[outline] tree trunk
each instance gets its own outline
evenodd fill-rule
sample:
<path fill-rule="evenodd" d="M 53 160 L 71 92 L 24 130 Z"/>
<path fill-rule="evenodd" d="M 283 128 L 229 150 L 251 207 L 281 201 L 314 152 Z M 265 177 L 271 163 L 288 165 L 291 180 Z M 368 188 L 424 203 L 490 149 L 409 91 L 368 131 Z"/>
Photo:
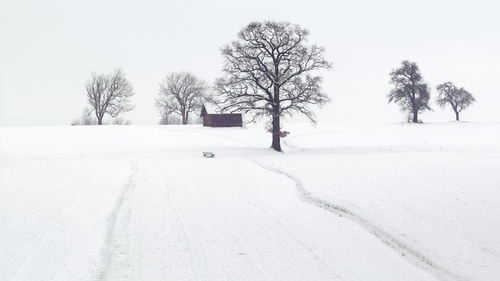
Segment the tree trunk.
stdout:
<path fill-rule="evenodd" d="M 279 109 L 273 109 L 272 124 L 272 145 L 271 147 L 275 150 L 280 152 L 282 151 L 280 141 L 280 130 L 281 132 L 280 125 L 280 120 Z"/>
<path fill-rule="evenodd" d="M 459 117 L 459 113 L 460 112 L 456 111 L 455 112 L 456 121 L 460 121 Z"/>
<path fill-rule="evenodd" d="M 186 116 L 186 112 L 184 111 L 183 110 L 181 116 L 182 114 L 182 124 L 185 125 L 187 124 Z"/>
<path fill-rule="evenodd" d="M 276 78 L 276 81 L 274 81 L 273 89 L 274 93 L 273 98 L 273 103 L 272 124 L 273 128 L 272 129 L 272 147 L 275 151 L 282 152 L 280 140 L 281 142 L 280 114 L 280 97 L 279 74 L 279 65 L 276 60 L 274 63 L 274 74 Z"/>
<path fill-rule="evenodd" d="M 414 123 L 418 123 L 418 111 L 414 110 L 413 114 L 413 118 L 412 122 Z"/>
<path fill-rule="evenodd" d="M 412 95 L 411 101 L 413 117 L 412 122 L 414 123 L 418 123 L 418 112 L 416 104 L 416 100 L 414 91 L 413 90 Z M 412 82 L 412 86 L 413 88 L 415 87 Z"/>

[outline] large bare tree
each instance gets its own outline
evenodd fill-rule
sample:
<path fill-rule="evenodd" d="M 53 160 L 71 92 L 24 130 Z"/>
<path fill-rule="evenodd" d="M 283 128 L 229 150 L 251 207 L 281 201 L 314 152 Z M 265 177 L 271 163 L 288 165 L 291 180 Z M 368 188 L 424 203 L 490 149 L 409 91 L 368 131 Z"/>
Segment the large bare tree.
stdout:
<path fill-rule="evenodd" d="M 324 49 L 314 44 L 310 45 L 307 44 L 308 31 L 300 26 L 286 22 L 251 22 L 239 32 L 236 40 L 224 47 L 222 51 L 225 61 L 224 69 L 225 76 L 216 80 L 217 101 L 222 112 L 244 112 L 254 116 L 252 121 L 261 116 L 270 116 L 272 124 L 272 148 L 278 151 L 282 150 L 280 141 L 281 117 L 301 113 L 314 122 L 314 113 L 310 108 L 311 104 L 321 106 L 330 100 L 321 88 L 321 77 L 309 75 L 313 70 L 331 69 L 331 64 L 324 57 Z"/>
<path fill-rule="evenodd" d="M 402 111 L 412 115 L 412 123 L 419 123 L 418 114 L 425 110 L 431 110 L 428 104 L 430 97 L 430 90 L 428 86 L 424 81 L 419 69 L 416 63 L 404 60 L 399 68 L 392 70 L 390 74 L 391 78 L 390 82 L 395 86 L 388 95 L 389 102 L 393 102 L 399 105 Z"/>
<path fill-rule="evenodd" d="M 103 119 L 106 114 L 108 114 L 114 118 L 120 114 L 132 110 L 133 107 L 130 103 L 130 97 L 134 95 L 133 89 L 129 81 L 125 77 L 124 73 L 120 70 L 117 70 L 110 74 L 99 74 L 93 73 L 91 79 L 87 82 L 86 87 L 88 101 L 97 119 L 98 125 L 102 125 Z"/>
<path fill-rule="evenodd" d="M 456 121 L 460 121 L 460 112 L 468 107 L 476 101 L 472 94 L 463 88 L 459 88 L 451 82 L 446 82 L 437 86 L 438 96 L 436 100 L 436 103 L 443 108 L 449 104 L 452 108 L 455 114 Z"/>
<path fill-rule="evenodd" d="M 157 106 L 161 112 L 164 110 L 171 110 L 171 113 L 176 113 L 180 115 L 182 119 L 182 124 L 188 124 L 190 113 L 191 113 L 200 109 L 205 98 L 207 90 L 207 84 L 203 80 L 188 72 L 181 72 L 179 73 L 173 73 L 167 76 L 164 81 L 160 85 L 160 90 L 157 99 Z M 168 111 L 164 111 L 165 114 Z"/>

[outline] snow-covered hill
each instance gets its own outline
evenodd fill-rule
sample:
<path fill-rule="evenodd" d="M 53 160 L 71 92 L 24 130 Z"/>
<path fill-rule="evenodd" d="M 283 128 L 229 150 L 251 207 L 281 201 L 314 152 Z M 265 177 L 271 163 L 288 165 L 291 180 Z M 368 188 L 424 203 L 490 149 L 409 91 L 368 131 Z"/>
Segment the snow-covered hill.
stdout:
<path fill-rule="evenodd" d="M 452 123 L 427 124 L 325 124 L 315 128 L 301 124 L 286 127 L 292 134 L 285 139 L 285 154 L 268 150 L 269 136 L 262 128 L 205 128 L 197 126 L 138 127 L 134 126 L 0 128 L 0 281 L 29 280 L 293 280 L 498 280 L 500 270 L 500 123 Z M 202 151 L 216 152 L 216 159 L 202 158 Z"/>

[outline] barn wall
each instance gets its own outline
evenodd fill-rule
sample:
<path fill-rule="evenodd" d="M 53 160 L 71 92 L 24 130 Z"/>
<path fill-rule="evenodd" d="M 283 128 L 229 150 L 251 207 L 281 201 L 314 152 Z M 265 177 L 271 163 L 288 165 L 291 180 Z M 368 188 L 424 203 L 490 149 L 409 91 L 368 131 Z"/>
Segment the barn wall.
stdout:
<path fill-rule="evenodd" d="M 242 115 L 240 114 L 206 114 L 203 119 L 203 124 L 204 126 L 215 127 L 242 127 Z"/>

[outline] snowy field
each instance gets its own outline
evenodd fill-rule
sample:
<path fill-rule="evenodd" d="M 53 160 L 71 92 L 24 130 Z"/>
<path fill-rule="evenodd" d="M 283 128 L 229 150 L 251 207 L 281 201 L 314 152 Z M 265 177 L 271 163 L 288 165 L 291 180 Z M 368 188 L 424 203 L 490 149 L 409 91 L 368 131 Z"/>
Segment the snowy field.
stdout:
<path fill-rule="evenodd" d="M 232 280 L 252 281 L 259 280 L 350 280 L 354 281 L 377 280 L 461 280 L 494 281 L 500 279 L 500 123 L 451 122 L 423 124 L 323 124 L 316 128 L 302 124 L 286 126 L 291 134 L 284 139 L 285 154 L 269 151 L 270 137 L 262 128 L 205 128 L 198 126 L 163 126 L 151 127 L 129 126 L 0 128 L 0 281 L 137 280 Z M 202 151 L 214 151 L 218 157 L 211 159 L 202 158 Z"/>

